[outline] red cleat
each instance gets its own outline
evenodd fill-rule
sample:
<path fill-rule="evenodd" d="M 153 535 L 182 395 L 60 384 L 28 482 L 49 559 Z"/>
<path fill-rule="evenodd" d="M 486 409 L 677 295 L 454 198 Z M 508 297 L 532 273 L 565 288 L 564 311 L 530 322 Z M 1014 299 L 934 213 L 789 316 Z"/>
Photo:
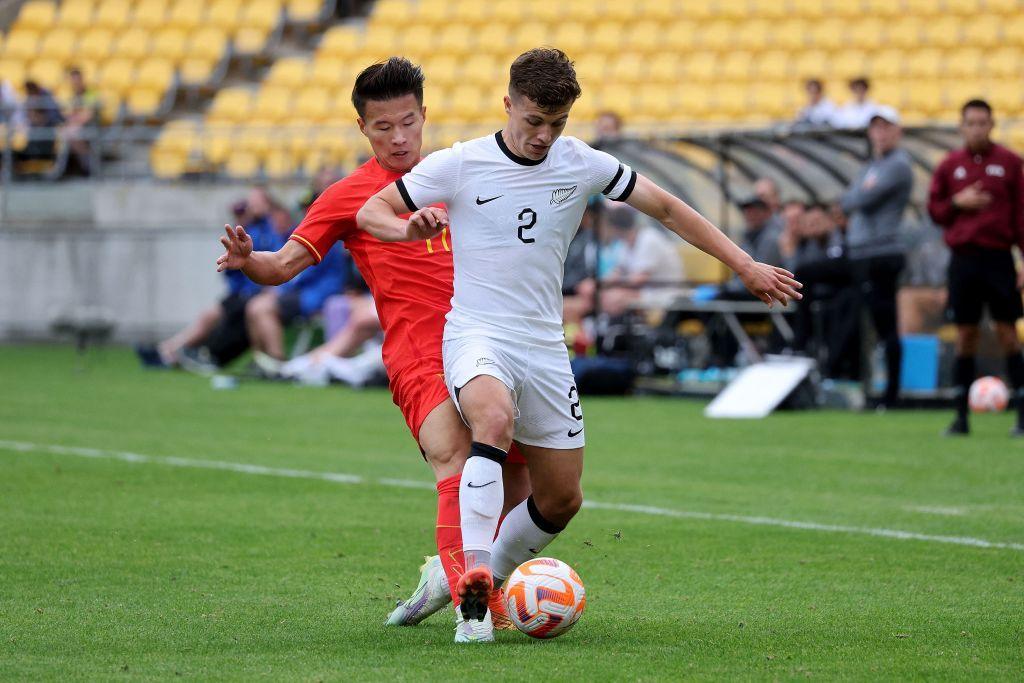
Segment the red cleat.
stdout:
<path fill-rule="evenodd" d="M 508 614 L 506 600 L 502 588 L 496 586 L 491 592 L 488 601 L 488 609 L 490 610 L 494 629 L 501 630 L 514 630 L 516 627 L 512 622 Z"/>
<path fill-rule="evenodd" d="M 456 590 L 461 602 L 460 609 L 465 619 L 475 619 L 482 622 L 486 614 L 491 594 L 494 587 L 492 574 L 489 568 L 485 566 L 479 566 L 465 572 L 459 579 Z"/>

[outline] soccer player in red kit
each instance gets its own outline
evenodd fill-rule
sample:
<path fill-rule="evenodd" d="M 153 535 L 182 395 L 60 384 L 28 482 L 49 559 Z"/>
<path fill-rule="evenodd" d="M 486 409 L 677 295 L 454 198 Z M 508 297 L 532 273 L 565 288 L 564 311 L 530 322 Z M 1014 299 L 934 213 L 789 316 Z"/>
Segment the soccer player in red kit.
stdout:
<path fill-rule="evenodd" d="M 405 59 L 396 57 L 370 66 L 357 77 L 352 96 L 361 132 L 368 137 L 375 156 L 345 178 L 331 186 L 315 201 L 284 247 L 276 252 L 253 252 L 251 241 L 242 228 L 226 226 L 227 236 L 220 239 L 226 251 L 218 260 L 218 269 L 241 269 L 251 280 L 264 285 L 279 285 L 320 260 L 336 241 L 343 241 L 371 290 L 385 335 L 383 356 L 393 397 L 437 479 L 438 505 L 436 537 L 442 571 L 433 572 L 446 591 L 432 587 L 426 567 L 414 597 L 399 604 L 388 623 L 415 624 L 447 603 L 450 597 L 458 603 L 454 588 L 463 568 L 458 495 L 462 468 L 470 449 L 470 435 L 454 407 L 444 382 L 441 346 L 443 330 L 453 291 L 453 261 L 447 229 L 435 238 L 417 242 L 382 242 L 356 227 L 356 214 L 368 198 L 406 174 L 419 161 L 425 117 L 422 70 Z M 520 502 L 530 493 L 527 474 L 521 459 L 505 472 L 506 495 Z M 466 622 L 457 609 L 456 643 L 488 638 L 477 621 Z M 500 596 L 495 594 L 493 616 L 496 627 L 509 627 L 499 606 Z M 412 222 L 432 219 L 430 206 L 409 216 Z"/>

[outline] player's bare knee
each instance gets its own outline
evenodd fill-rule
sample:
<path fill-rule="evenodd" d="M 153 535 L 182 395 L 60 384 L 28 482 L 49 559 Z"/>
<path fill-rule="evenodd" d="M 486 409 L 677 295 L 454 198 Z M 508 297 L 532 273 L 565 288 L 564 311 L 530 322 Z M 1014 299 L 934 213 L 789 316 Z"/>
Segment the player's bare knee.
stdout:
<path fill-rule="evenodd" d="M 505 449 L 511 443 L 513 436 L 513 413 L 504 406 L 492 405 L 476 411 L 471 422 L 474 441 L 495 445 Z"/>
<path fill-rule="evenodd" d="M 443 446 L 425 449 L 425 457 L 428 463 L 436 471 L 441 470 L 454 473 L 461 471 L 467 456 L 465 449 L 447 444 Z"/>
<path fill-rule="evenodd" d="M 540 497 L 535 496 L 536 503 L 538 510 L 544 518 L 554 524 L 562 527 L 566 526 L 581 508 L 583 500 L 582 490 L 578 487 L 568 488 L 570 489 L 549 492 Z"/>

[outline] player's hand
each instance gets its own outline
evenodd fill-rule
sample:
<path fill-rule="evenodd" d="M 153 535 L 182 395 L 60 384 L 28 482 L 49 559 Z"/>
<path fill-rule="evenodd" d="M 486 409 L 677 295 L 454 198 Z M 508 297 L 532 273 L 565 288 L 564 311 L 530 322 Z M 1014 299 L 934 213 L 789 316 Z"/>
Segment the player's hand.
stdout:
<path fill-rule="evenodd" d="M 978 181 L 955 194 L 952 199 L 953 204 L 958 208 L 965 210 L 976 211 L 984 208 L 990 204 L 992 200 L 991 194 L 983 190 L 981 181 Z"/>
<path fill-rule="evenodd" d="M 737 275 L 752 294 L 772 308 L 776 301 L 787 307 L 789 300 L 802 300 L 802 295 L 798 290 L 802 289 L 802 284 L 796 280 L 791 272 L 779 267 L 757 262 L 752 262 Z"/>
<path fill-rule="evenodd" d="M 409 240 L 429 239 L 435 236 L 448 226 L 448 215 L 444 209 L 433 207 L 426 207 L 413 213 L 408 219 L 407 236 Z"/>
<path fill-rule="evenodd" d="M 253 250 L 252 238 L 248 235 L 242 226 L 237 226 L 233 228 L 229 225 L 225 225 L 226 236 L 221 236 L 220 241 L 226 252 L 217 259 L 217 271 L 221 272 L 230 269 L 242 269 Z"/>

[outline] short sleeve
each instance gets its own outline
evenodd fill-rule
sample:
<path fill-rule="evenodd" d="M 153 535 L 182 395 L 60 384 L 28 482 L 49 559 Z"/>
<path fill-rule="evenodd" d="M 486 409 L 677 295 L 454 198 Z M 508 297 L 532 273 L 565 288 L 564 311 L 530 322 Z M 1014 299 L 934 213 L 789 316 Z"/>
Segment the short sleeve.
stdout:
<path fill-rule="evenodd" d="M 627 165 L 620 162 L 614 157 L 606 152 L 595 149 L 581 142 L 589 173 L 590 185 L 590 193 L 594 194 L 599 192 L 607 198 L 614 201 L 626 201 L 635 187 L 637 176 L 636 172 Z"/>
<path fill-rule="evenodd" d="M 355 220 L 356 213 L 366 198 L 364 193 L 355 192 L 350 181 L 344 179 L 333 184 L 313 202 L 299 226 L 295 229 L 289 238 L 305 247 L 319 264 L 335 243 L 346 238 L 357 228 Z"/>
<path fill-rule="evenodd" d="M 458 184 L 459 166 L 459 156 L 453 147 L 431 153 L 402 178 L 396 181 L 396 185 L 409 211 L 414 212 L 420 208 L 437 204 L 446 204 L 451 202 Z"/>

